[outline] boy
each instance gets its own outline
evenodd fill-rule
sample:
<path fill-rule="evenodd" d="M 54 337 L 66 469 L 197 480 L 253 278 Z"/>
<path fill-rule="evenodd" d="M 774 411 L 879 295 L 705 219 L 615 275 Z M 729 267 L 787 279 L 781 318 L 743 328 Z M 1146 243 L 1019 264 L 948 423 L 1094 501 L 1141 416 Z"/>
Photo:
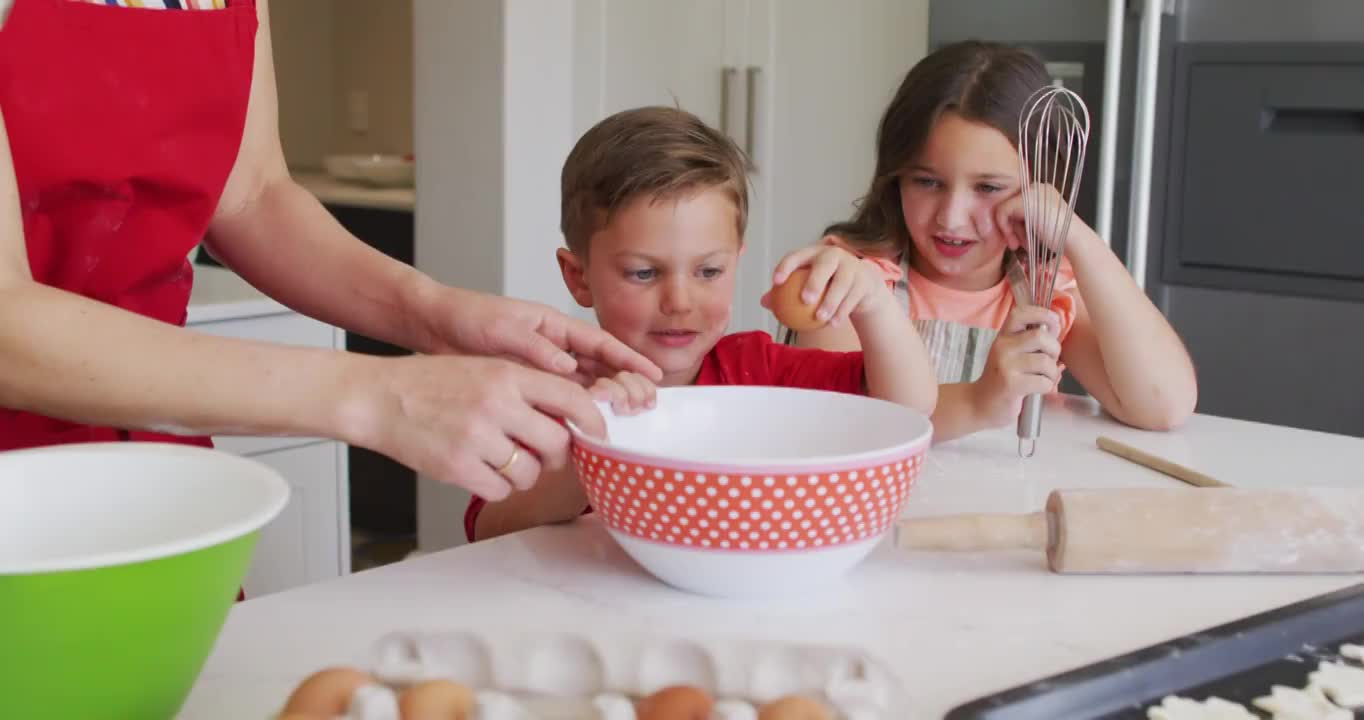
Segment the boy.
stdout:
<path fill-rule="evenodd" d="M 742 253 L 748 206 L 746 158 L 732 140 L 679 109 L 650 106 L 610 116 L 584 134 L 566 160 L 562 174 L 561 223 L 567 246 L 556 251 L 562 275 L 575 302 L 593 309 L 601 327 L 658 365 L 665 372 L 661 385 L 774 385 L 866 394 L 932 413 L 938 390 L 929 357 L 907 314 L 899 307 L 876 266 L 836 246 L 802 248 L 785 257 L 773 273 L 775 286 L 800 267 L 811 268 L 803 295 L 808 303 L 821 297 L 820 316 L 833 324 L 851 323 L 863 346 L 862 352 L 838 353 L 780 345 L 763 331 L 725 335 L 732 309 L 736 266 Z M 490 505 L 475 497 L 465 517 L 466 533 L 474 541 L 540 525 L 572 520 L 588 507 L 572 466 L 542 474 L 534 487 Z M 620 413 L 637 411 L 653 404 L 654 385 L 640 375 L 624 373 L 597 381 L 593 391 Z"/>

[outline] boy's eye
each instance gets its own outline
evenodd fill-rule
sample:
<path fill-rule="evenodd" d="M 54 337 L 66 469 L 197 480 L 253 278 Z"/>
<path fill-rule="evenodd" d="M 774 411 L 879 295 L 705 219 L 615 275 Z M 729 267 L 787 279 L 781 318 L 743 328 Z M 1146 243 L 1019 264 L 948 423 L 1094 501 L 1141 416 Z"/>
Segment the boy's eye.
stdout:
<path fill-rule="evenodd" d="M 628 279 L 639 281 L 648 281 L 654 279 L 657 274 L 657 270 L 650 268 L 642 269 L 628 270 L 626 273 Z"/>
<path fill-rule="evenodd" d="M 711 280 L 720 277 L 724 272 L 724 268 L 718 267 L 704 267 L 700 269 L 700 274 L 703 279 Z"/>
<path fill-rule="evenodd" d="M 991 194 L 1001 192 L 1004 188 L 999 185 L 987 183 L 982 183 L 977 186 L 977 191 L 986 194 Z"/>

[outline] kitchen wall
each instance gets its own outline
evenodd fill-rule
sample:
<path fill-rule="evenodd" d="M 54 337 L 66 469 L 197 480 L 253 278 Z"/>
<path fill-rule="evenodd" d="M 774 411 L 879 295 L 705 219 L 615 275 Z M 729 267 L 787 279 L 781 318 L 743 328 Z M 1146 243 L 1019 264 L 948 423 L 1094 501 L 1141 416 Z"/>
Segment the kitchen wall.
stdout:
<path fill-rule="evenodd" d="M 552 252 L 559 244 L 559 167 L 575 141 L 573 122 L 573 3 L 557 0 L 416 0 L 416 131 L 421 159 L 417 164 L 416 266 L 449 285 L 541 302 L 566 311 L 576 307 L 563 285 Z M 461 518 L 470 496 L 464 489 L 422 478 L 418 486 L 418 545 L 423 550 L 441 549 L 465 543 Z"/>
<path fill-rule="evenodd" d="M 272 37 L 280 107 L 280 130 L 287 160 L 294 169 L 320 169 L 323 155 L 330 153 L 411 153 L 413 148 L 412 0 L 287 0 L 271 4 Z"/>

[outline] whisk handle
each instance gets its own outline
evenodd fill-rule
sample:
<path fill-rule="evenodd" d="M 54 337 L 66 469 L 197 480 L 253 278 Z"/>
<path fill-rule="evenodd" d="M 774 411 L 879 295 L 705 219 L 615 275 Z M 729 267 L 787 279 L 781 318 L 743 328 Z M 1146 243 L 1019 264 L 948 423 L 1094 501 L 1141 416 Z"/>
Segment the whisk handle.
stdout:
<path fill-rule="evenodd" d="M 1020 455 L 1030 458 L 1035 448 L 1035 444 L 1040 432 L 1043 404 L 1043 396 L 1035 393 L 1025 396 L 1018 420 L 1017 431 Z"/>

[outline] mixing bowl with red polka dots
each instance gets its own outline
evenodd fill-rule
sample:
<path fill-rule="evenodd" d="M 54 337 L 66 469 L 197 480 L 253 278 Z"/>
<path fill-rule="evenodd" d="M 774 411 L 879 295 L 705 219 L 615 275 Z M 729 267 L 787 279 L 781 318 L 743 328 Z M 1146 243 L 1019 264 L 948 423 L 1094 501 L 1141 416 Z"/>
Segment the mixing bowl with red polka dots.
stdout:
<path fill-rule="evenodd" d="M 573 427 L 573 460 L 589 500 L 608 531 L 633 559 L 663 582 L 688 591 L 717 597 L 749 597 L 787 594 L 834 581 L 866 557 L 898 517 L 917 478 L 932 435 L 932 425 L 925 415 L 897 404 L 856 395 L 790 388 L 735 386 L 660 388 L 656 408 L 636 415 L 619 416 L 603 405 L 609 440 L 588 437 Z"/>

